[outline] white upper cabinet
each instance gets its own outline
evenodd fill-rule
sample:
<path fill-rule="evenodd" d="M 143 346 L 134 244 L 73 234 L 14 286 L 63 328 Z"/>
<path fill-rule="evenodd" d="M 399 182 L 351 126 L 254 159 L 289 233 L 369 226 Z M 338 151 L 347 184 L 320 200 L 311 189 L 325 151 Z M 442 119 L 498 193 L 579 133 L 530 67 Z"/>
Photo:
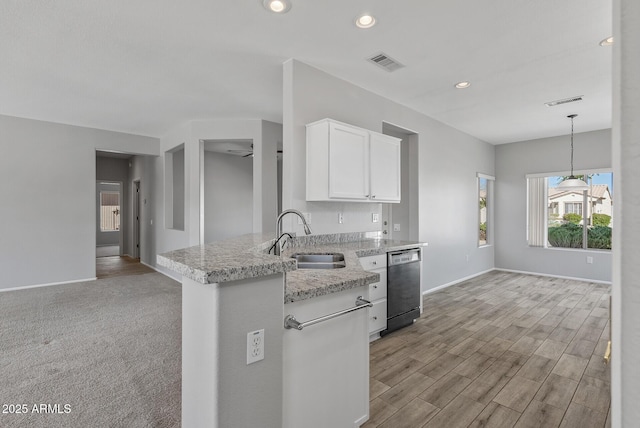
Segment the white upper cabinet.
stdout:
<path fill-rule="evenodd" d="M 329 123 L 328 153 L 329 159 L 329 184 L 328 197 L 332 199 L 359 199 L 366 200 L 369 196 L 369 134 L 364 130 L 336 123 Z"/>
<path fill-rule="evenodd" d="M 401 140 L 390 136 L 376 133 L 370 133 L 370 185 L 371 199 L 384 202 L 400 202 L 401 198 L 401 159 L 400 155 L 401 145 Z"/>
<path fill-rule="evenodd" d="M 400 202 L 400 140 L 396 138 L 328 119 L 307 125 L 306 194 L 307 201 L 334 201 L 379 202 Z"/>

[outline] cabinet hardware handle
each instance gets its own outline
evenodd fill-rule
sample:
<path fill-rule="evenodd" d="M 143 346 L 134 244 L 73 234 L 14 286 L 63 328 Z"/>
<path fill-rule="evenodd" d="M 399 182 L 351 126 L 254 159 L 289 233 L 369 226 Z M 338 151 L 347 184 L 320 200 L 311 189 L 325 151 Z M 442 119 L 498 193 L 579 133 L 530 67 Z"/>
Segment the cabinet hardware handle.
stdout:
<path fill-rule="evenodd" d="M 374 286 L 372 287 L 377 289 L 379 287 L 376 285 L 372 285 Z"/>
<path fill-rule="evenodd" d="M 372 195 L 371 198 L 376 198 L 376 196 L 374 195 Z"/>
<path fill-rule="evenodd" d="M 300 322 L 292 315 L 287 315 L 284 320 L 284 327 L 287 329 L 292 329 L 301 330 L 305 327 L 313 325 L 339 316 L 361 309 L 374 306 L 371 302 L 362 298 L 362 296 L 358 296 L 354 307 L 347 309 L 331 314 L 327 315 L 308 321 L 304 322 Z"/>
<path fill-rule="evenodd" d="M 374 321 L 377 320 L 377 316 L 374 316 L 373 319 Z"/>
<path fill-rule="evenodd" d="M 368 198 L 371 196 L 368 194 L 364 196 L 367 198 Z"/>

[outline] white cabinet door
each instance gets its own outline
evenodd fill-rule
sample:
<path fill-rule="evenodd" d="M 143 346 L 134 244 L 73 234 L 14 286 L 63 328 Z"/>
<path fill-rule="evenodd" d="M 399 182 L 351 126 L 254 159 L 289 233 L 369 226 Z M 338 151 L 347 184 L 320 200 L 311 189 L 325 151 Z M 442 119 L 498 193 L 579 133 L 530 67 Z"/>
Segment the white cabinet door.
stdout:
<path fill-rule="evenodd" d="M 369 299 L 373 304 L 369 316 L 369 327 L 370 341 L 376 340 L 380 337 L 378 333 L 387 328 L 387 254 L 379 254 L 381 255 L 369 256 L 360 258 L 360 263 L 364 270 L 378 273 L 380 277 L 379 281 L 369 285 Z"/>
<path fill-rule="evenodd" d="M 370 333 L 376 333 L 382 330 L 386 329 L 387 321 L 387 299 L 383 299 L 374 302 L 369 314 L 369 329 Z"/>
<path fill-rule="evenodd" d="M 302 330 L 285 329 L 283 336 L 283 428 L 297 428 L 358 427 L 368 419 L 369 409 L 369 347 L 368 336 L 370 308 L 363 308 L 353 312 L 306 327 Z M 303 322 L 353 307 L 358 296 L 368 297 L 368 290 L 365 286 L 284 305 L 285 314 L 294 315 L 298 321 Z M 261 384 L 256 378 L 256 388 Z"/>
<path fill-rule="evenodd" d="M 400 149 L 401 140 L 396 138 L 328 119 L 325 119 L 306 125 L 306 201 L 332 201 L 336 200 L 358 202 L 400 202 L 400 170 L 401 166 Z"/>
<path fill-rule="evenodd" d="M 365 200 L 369 198 L 369 133 L 362 129 L 331 122 L 329 126 L 329 197 L 341 199 L 361 199 Z"/>
<path fill-rule="evenodd" d="M 370 182 L 371 200 L 382 202 L 400 202 L 401 196 L 401 141 L 396 138 L 381 134 L 370 133 Z"/>

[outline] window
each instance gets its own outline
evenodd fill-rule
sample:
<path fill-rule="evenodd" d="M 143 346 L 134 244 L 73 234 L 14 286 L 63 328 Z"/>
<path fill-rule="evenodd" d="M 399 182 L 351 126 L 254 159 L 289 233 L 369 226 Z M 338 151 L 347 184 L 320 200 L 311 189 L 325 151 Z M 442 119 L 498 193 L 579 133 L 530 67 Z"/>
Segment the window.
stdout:
<path fill-rule="evenodd" d="M 490 241 L 492 205 L 492 192 L 494 177 L 478 173 L 478 207 L 479 211 L 478 246 L 490 245 Z"/>
<path fill-rule="evenodd" d="M 560 175 L 527 175 L 528 203 L 527 238 L 530 246 L 554 248 L 597 249 L 611 249 L 611 233 L 613 225 L 613 174 L 609 171 L 600 170 L 596 171 L 588 171 L 578 177 L 586 181 L 590 188 L 584 191 L 568 190 L 557 186 L 568 177 Z"/>
<path fill-rule="evenodd" d="M 582 216 L 582 203 L 570 202 L 565 202 L 565 207 L 564 212 L 567 213 L 577 214 L 581 216 Z"/>
<path fill-rule="evenodd" d="M 104 232 L 117 231 L 120 229 L 120 196 L 119 192 L 109 191 L 100 191 L 100 230 Z"/>

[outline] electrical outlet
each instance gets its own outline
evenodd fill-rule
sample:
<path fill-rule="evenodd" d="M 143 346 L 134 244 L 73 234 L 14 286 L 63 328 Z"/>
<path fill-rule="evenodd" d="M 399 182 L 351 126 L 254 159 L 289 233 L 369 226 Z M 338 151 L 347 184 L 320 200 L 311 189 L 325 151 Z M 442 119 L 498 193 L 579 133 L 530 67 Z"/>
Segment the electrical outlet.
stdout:
<path fill-rule="evenodd" d="M 247 333 L 247 365 L 251 364 L 264 359 L 264 329 L 260 329 L 252 332 Z"/>
<path fill-rule="evenodd" d="M 586 263 L 589 264 L 593 264 L 593 257 L 591 256 L 587 256 L 586 259 Z"/>
<path fill-rule="evenodd" d="M 379 214 L 377 213 L 372 213 L 372 222 L 375 223 L 379 222 Z"/>
<path fill-rule="evenodd" d="M 338 213 L 338 221 L 340 224 L 344 223 L 344 218 L 343 213 Z"/>
<path fill-rule="evenodd" d="M 399 224 L 393 224 L 393 231 L 397 232 L 401 231 L 401 225 Z"/>

